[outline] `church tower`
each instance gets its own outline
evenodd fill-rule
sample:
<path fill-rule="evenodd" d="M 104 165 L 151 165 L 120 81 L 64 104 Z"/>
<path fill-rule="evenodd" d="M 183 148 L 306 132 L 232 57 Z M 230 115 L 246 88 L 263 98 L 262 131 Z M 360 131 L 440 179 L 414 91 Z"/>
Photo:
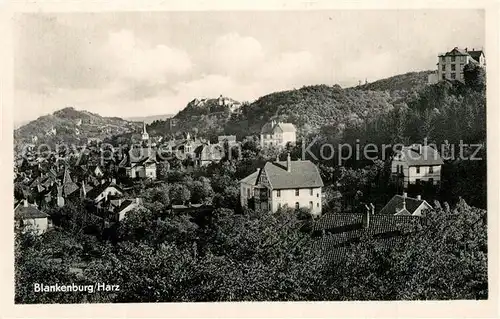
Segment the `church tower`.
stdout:
<path fill-rule="evenodd" d="M 146 124 L 147 123 L 143 122 L 143 126 L 142 139 L 144 141 L 149 141 L 149 135 L 146 129 Z"/>

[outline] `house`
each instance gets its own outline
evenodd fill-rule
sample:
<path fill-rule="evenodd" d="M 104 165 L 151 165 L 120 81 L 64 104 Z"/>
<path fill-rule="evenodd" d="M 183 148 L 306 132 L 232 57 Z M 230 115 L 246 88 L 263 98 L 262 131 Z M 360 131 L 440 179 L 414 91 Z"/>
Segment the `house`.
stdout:
<path fill-rule="evenodd" d="M 406 232 L 405 227 L 413 223 L 420 221 L 420 217 L 409 215 L 379 214 L 375 214 L 373 205 L 369 206 L 364 213 L 345 213 L 325 214 L 311 224 L 311 234 L 317 247 L 325 257 L 335 262 L 340 260 L 345 257 L 350 245 L 358 243 L 363 238 L 370 237 L 386 246 L 394 245 L 404 239 Z"/>
<path fill-rule="evenodd" d="M 88 172 L 94 176 L 99 178 L 104 176 L 104 173 L 102 169 L 99 165 L 89 165 L 88 168 Z"/>
<path fill-rule="evenodd" d="M 256 184 L 260 169 L 257 169 L 255 172 L 240 180 L 240 201 L 241 207 L 249 207 L 249 200 L 254 198 L 254 188 Z"/>
<path fill-rule="evenodd" d="M 441 180 L 441 168 L 444 163 L 439 154 L 435 149 L 430 146 L 418 144 L 414 144 L 411 146 L 404 146 L 399 152 L 398 150 L 392 160 L 391 167 L 391 174 L 396 181 L 401 182 L 406 189 L 411 184 L 420 185 L 423 181 L 433 185 L 438 185 Z"/>
<path fill-rule="evenodd" d="M 274 146 L 279 147 L 285 147 L 289 143 L 293 144 L 296 143 L 296 130 L 295 126 L 291 123 L 287 123 L 277 122 L 273 119 L 271 122 L 267 123 L 262 127 L 260 136 L 261 148 Z"/>
<path fill-rule="evenodd" d="M 438 55 L 438 62 L 437 64 L 438 68 L 437 73 L 438 80 L 456 80 L 464 82 L 464 77 L 463 72 L 464 66 L 469 63 L 473 63 L 478 65 L 482 67 L 486 67 L 486 63 L 485 56 L 483 50 L 475 50 L 469 51 L 467 48 L 463 49 L 456 47 L 450 51 L 443 54 Z"/>
<path fill-rule="evenodd" d="M 34 233 L 38 235 L 42 234 L 52 227 L 52 224 L 49 218 L 49 215 L 39 210 L 37 206 L 33 204 L 31 204 L 25 199 L 15 207 L 14 212 L 14 216 L 17 226 L 21 228 L 23 232 L 33 231 Z"/>
<path fill-rule="evenodd" d="M 213 162 L 219 162 L 224 156 L 224 150 L 222 146 L 215 144 L 204 143 L 198 146 L 194 151 L 195 165 L 199 167 L 208 165 Z"/>
<path fill-rule="evenodd" d="M 114 180 L 107 182 L 103 182 L 102 184 L 91 189 L 86 194 L 85 198 L 96 204 L 104 200 L 108 200 L 112 197 L 119 197 L 123 195 L 123 190 L 117 185 Z"/>
<path fill-rule="evenodd" d="M 403 215 L 422 216 L 422 212 L 433 207 L 426 201 L 422 199 L 420 195 L 415 198 L 408 197 L 406 192 L 402 195 L 396 195 L 380 210 L 379 214 L 399 215 Z"/>
<path fill-rule="evenodd" d="M 122 160 L 118 166 L 124 171 L 126 176 L 130 178 L 149 178 L 155 180 L 157 177 L 157 167 L 156 152 L 152 148 L 148 147 L 144 147 L 140 148 L 135 148 L 131 149 L 128 153 Z"/>
<path fill-rule="evenodd" d="M 323 182 L 317 167 L 309 160 L 301 161 L 303 160 L 292 161 L 288 153 L 286 161 L 267 162 L 259 172 L 255 184 L 253 197 L 255 209 L 260 210 L 267 210 L 274 212 L 283 207 L 288 206 L 296 209 L 303 208 L 308 208 L 312 214 L 317 215 L 321 214 L 322 208 L 322 192 Z M 253 180 L 252 174 L 243 179 L 240 187 L 242 202 L 246 201 L 248 204 L 248 189 L 246 185 Z"/>
<path fill-rule="evenodd" d="M 117 221 L 121 221 L 126 218 L 126 214 L 131 211 L 140 207 L 142 207 L 143 203 L 141 198 L 136 198 L 134 199 L 119 199 L 115 200 L 115 207 L 113 210 L 113 220 Z"/>

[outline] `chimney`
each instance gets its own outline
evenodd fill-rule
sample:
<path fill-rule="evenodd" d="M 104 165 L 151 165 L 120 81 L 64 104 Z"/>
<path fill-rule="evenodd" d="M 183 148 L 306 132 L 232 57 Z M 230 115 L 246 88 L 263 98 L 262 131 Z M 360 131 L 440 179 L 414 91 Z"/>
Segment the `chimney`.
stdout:
<path fill-rule="evenodd" d="M 122 198 L 118 199 L 118 207 L 121 207 L 122 203 L 122 199 L 120 199 Z"/>
<path fill-rule="evenodd" d="M 366 210 L 363 215 L 362 221 L 362 225 L 365 229 L 369 228 L 370 224 L 370 216 L 371 212 L 370 211 L 370 207 L 367 205 L 365 205 Z"/>
<path fill-rule="evenodd" d="M 291 159 L 289 151 L 287 154 L 287 172 L 291 172 Z"/>
<path fill-rule="evenodd" d="M 274 120 L 271 121 L 271 125 L 273 128 L 276 124 L 276 121 Z"/>
<path fill-rule="evenodd" d="M 104 185 L 106 181 L 105 179 L 101 179 L 101 185 Z"/>
<path fill-rule="evenodd" d="M 405 192 L 403 192 L 402 197 L 405 198 L 407 197 L 407 193 Z"/>
<path fill-rule="evenodd" d="M 417 195 L 416 199 L 417 197 L 417 200 L 421 200 L 421 195 Z"/>
<path fill-rule="evenodd" d="M 28 207 L 29 205 L 28 204 L 28 200 L 26 199 L 23 200 L 23 205 L 24 207 Z"/>
<path fill-rule="evenodd" d="M 116 184 L 116 178 L 112 178 L 111 181 L 112 184 Z"/>
<path fill-rule="evenodd" d="M 279 155 L 280 154 L 276 155 L 276 162 L 279 162 Z"/>
<path fill-rule="evenodd" d="M 375 213 L 375 207 L 373 203 L 370 203 L 371 213 L 373 216 Z"/>
<path fill-rule="evenodd" d="M 403 208 L 401 209 L 406 210 L 406 197 L 404 197 L 403 200 Z"/>
<path fill-rule="evenodd" d="M 468 52 L 468 48 L 466 46 L 465 51 Z"/>

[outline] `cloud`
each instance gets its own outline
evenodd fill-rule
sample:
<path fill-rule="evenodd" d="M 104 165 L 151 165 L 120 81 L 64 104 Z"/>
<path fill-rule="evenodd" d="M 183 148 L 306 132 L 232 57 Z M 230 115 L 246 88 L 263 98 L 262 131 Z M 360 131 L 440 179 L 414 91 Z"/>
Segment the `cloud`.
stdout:
<path fill-rule="evenodd" d="M 192 68 L 192 63 L 188 54 L 182 50 L 170 47 L 163 44 L 153 45 L 143 42 L 134 35 L 131 31 L 125 30 L 109 33 L 108 42 L 104 54 L 108 63 L 107 67 L 112 73 L 120 79 L 136 81 L 156 82 L 164 82 L 168 80 L 170 76 L 176 76 L 184 74 Z"/>
<path fill-rule="evenodd" d="M 259 67 L 255 72 L 256 79 L 267 81 L 276 81 L 284 83 L 293 83 L 297 80 L 306 81 L 305 77 L 311 75 L 316 69 L 317 65 L 314 57 L 309 51 L 301 51 L 297 52 L 286 52 L 281 54 L 276 57 L 271 59 Z"/>
<path fill-rule="evenodd" d="M 251 69 L 264 60 L 265 54 L 263 47 L 254 37 L 242 36 L 237 33 L 229 33 L 216 38 L 208 49 L 207 62 L 209 65 L 209 71 L 230 75 L 243 76 L 244 72 Z"/>

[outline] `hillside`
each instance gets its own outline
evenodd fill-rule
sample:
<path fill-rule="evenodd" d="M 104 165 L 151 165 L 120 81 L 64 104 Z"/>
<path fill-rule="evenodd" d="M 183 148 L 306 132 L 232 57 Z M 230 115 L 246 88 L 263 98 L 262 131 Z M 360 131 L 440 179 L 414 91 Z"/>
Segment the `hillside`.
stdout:
<path fill-rule="evenodd" d="M 226 97 L 221 96 L 218 98 L 196 98 L 188 103 L 186 107 L 177 114 L 174 118 L 181 120 L 186 119 L 193 116 L 197 116 L 210 115 L 218 113 L 224 114 L 225 113 L 232 113 L 239 110 L 241 106 L 241 103 L 233 99 Z"/>
<path fill-rule="evenodd" d="M 102 117 L 99 115 L 85 111 L 80 111 L 70 107 L 68 107 L 57 111 L 52 114 L 43 116 L 20 127 L 14 131 L 14 140 L 16 145 L 21 145 L 25 143 L 32 143 L 35 136 L 37 137 L 39 143 L 45 143 L 51 145 L 60 142 L 80 144 L 85 143 L 90 138 L 97 138 L 104 139 L 106 136 L 123 133 L 140 129 L 141 124 L 127 121 L 117 117 Z"/>
<path fill-rule="evenodd" d="M 382 91 L 389 92 L 393 97 L 398 98 L 403 98 L 407 97 L 410 93 L 419 91 L 426 87 L 428 82 L 428 76 L 435 71 L 426 71 L 414 72 L 410 72 L 403 74 L 394 76 L 369 83 L 355 87 L 356 89 L 365 90 L 378 91 Z"/>
<path fill-rule="evenodd" d="M 385 92 L 372 91 L 353 89 L 343 89 L 338 86 L 315 85 L 317 86 L 307 86 L 300 89 L 277 92 L 266 95 L 251 103 L 243 103 L 235 113 L 228 108 L 221 108 L 216 103 L 217 99 L 211 99 L 201 105 L 196 99 L 192 101 L 170 121 L 155 123 L 150 127 L 155 134 L 171 133 L 176 134 L 187 131 L 196 131 L 212 139 L 219 134 L 236 134 L 239 138 L 253 134 L 259 134 L 262 126 L 272 118 L 293 123 L 298 127 L 300 133 L 306 134 L 317 130 L 321 127 L 328 124 L 344 125 L 348 123 L 361 123 L 376 114 L 387 112 L 392 108 L 392 97 Z"/>

